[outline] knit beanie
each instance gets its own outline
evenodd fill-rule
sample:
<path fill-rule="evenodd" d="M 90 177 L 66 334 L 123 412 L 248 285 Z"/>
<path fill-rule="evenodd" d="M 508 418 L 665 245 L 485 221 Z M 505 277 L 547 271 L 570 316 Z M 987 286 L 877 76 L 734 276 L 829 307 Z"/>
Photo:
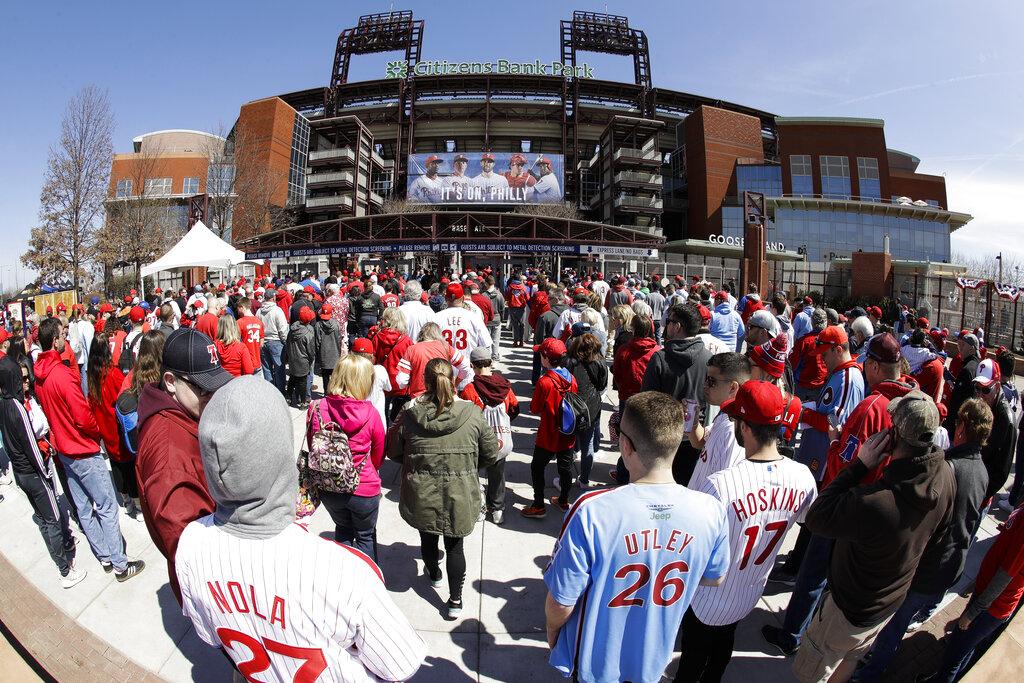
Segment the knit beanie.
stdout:
<path fill-rule="evenodd" d="M 784 372 L 787 357 L 788 337 L 785 333 L 781 333 L 773 339 L 751 350 L 749 359 L 765 372 L 775 378 L 781 378 Z"/>

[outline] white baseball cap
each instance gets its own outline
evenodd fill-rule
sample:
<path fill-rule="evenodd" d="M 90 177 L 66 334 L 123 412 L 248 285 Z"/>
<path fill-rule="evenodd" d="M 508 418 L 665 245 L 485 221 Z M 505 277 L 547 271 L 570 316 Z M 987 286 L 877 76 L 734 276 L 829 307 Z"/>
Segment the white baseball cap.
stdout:
<path fill-rule="evenodd" d="M 1000 382 L 1001 378 L 1000 370 L 998 364 L 992 359 L 988 358 L 980 362 L 973 382 L 987 388 L 993 384 Z"/>

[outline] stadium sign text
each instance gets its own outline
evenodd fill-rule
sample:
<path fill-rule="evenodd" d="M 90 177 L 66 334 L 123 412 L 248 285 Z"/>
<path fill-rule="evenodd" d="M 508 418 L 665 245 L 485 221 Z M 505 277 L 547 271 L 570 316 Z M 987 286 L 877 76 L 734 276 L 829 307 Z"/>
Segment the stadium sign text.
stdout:
<path fill-rule="evenodd" d="M 506 75 L 541 75 L 560 76 L 564 78 L 594 78 L 593 69 L 586 63 L 575 66 L 558 62 L 544 62 L 537 60 L 530 62 L 513 62 L 502 58 L 494 62 L 451 62 L 447 60 L 418 62 L 410 68 L 408 61 L 404 60 L 388 61 L 386 67 L 385 78 L 408 78 L 417 76 L 440 75 L 497 74 Z"/>
<path fill-rule="evenodd" d="M 246 259 L 259 260 L 274 258 L 288 258 L 337 255 L 414 253 L 453 253 L 457 252 L 480 253 L 598 255 L 638 258 L 658 258 L 658 248 L 603 245 L 576 245 L 552 242 L 439 242 L 435 243 L 349 244 L 326 247 L 315 247 L 292 249 L 276 249 L 246 252 Z"/>
<path fill-rule="evenodd" d="M 744 243 L 744 238 L 731 236 L 719 235 L 709 235 L 708 242 L 715 244 L 721 244 L 731 246 L 743 247 Z M 779 252 L 786 251 L 785 244 L 780 242 L 766 242 L 766 250 Z"/>

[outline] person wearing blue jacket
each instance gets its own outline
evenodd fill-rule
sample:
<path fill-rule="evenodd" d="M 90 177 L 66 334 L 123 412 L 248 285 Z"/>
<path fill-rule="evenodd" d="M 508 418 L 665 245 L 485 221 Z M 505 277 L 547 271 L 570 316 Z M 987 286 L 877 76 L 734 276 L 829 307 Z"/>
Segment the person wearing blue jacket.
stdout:
<path fill-rule="evenodd" d="M 740 314 L 729 304 L 727 291 L 720 291 L 714 297 L 715 305 L 709 330 L 710 334 L 724 343 L 730 348 L 737 352 L 741 352 L 745 336 L 745 328 Z"/>

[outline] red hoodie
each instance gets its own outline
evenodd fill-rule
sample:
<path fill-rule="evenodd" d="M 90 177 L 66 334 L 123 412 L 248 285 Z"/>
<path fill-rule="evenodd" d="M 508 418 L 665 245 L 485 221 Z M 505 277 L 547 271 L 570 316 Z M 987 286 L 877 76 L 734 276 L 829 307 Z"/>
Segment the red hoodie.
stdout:
<path fill-rule="evenodd" d="M 891 400 L 919 388 L 917 382 L 910 376 L 902 375 L 899 380 L 885 380 L 872 387 L 872 393 L 865 397 L 854 409 L 845 423 L 838 440 L 832 442 L 829 449 L 822 488 L 828 485 L 840 471 L 856 459 L 860 446 L 871 436 L 892 426 L 891 417 L 886 410 Z M 862 479 L 862 483 L 872 483 L 880 479 L 890 458 L 886 457 Z"/>
<path fill-rule="evenodd" d="M 616 354 L 613 363 L 613 376 L 617 388 L 620 405 L 624 403 L 628 398 L 640 391 L 644 374 L 653 354 L 661 348 L 653 338 L 638 338 L 634 337 L 631 341 L 622 346 Z"/>
<path fill-rule="evenodd" d="M 73 371 L 61 361 L 58 352 L 51 350 L 40 353 L 34 367 L 36 378 L 36 395 L 50 425 L 51 441 L 58 452 L 74 459 L 81 459 L 99 453 L 100 428 L 82 392 L 80 382 Z"/>
<path fill-rule="evenodd" d="M 398 370 L 398 364 L 407 350 L 413 343 L 412 339 L 392 328 L 387 328 L 379 331 L 373 338 L 372 342 L 374 350 L 374 363 L 383 366 L 387 372 L 392 390 L 385 392 L 386 396 L 408 395 L 408 390 L 397 388 L 396 378 Z"/>
<path fill-rule="evenodd" d="M 119 462 L 123 462 L 120 454 L 117 419 L 114 413 L 114 406 L 125 378 L 122 372 L 117 367 L 112 365 L 103 376 L 101 382 L 101 401 L 98 405 L 91 396 L 87 400 L 93 412 L 98 425 L 102 441 L 109 457 Z"/>
<path fill-rule="evenodd" d="M 562 393 L 567 392 L 577 393 L 577 384 L 575 378 L 569 373 L 569 382 L 555 370 L 548 370 L 538 381 L 530 405 L 530 412 L 540 416 L 540 424 L 537 431 L 536 445 L 552 452 L 566 451 L 572 449 L 576 440 L 575 436 L 567 436 L 560 433 Z"/>
<path fill-rule="evenodd" d="M 537 322 L 542 314 L 550 309 L 548 294 L 541 292 L 534 295 L 530 305 L 530 312 L 528 318 L 528 323 L 531 328 L 536 329 Z"/>

